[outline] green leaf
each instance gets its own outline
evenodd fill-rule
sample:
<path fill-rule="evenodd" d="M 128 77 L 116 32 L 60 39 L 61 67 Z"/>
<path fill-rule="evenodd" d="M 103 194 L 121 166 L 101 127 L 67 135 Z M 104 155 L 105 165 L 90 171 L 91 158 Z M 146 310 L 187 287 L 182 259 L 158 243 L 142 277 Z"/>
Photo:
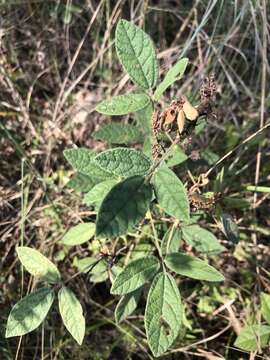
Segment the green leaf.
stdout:
<path fill-rule="evenodd" d="M 162 255 L 165 256 L 170 253 L 173 253 L 178 252 L 182 237 L 181 229 L 180 229 L 177 227 L 173 227 L 168 229 L 163 238 L 161 244 Z"/>
<path fill-rule="evenodd" d="M 144 177 L 135 176 L 134 177 L 130 177 L 114 186 L 102 202 L 97 218 L 96 227 L 96 237 L 107 238 L 114 237 L 120 235 L 125 234 L 129 231 L 143 219 L 149 206 L 152 196 L 152 187 L 148 184 L 144 184 Z"/>
<path fill-rule="evenodd" d="M 270 295 L 265 293 L 261 293 L 261 309 L 262 315 L 264 318 L 268 323 L 270 326 Z"/>
<path fill-rule="evenodd" d="M 97 182 L 97 179 L 92 177 L 78 172 L 73 177 L 67 184 L 67 186 L 79 192 L 81 192 L 86 193 L 90 191 Z"/>
<path fill-rule="evenodd" d="M 70 246 L 79 245 L 84 243 L 88 241 L 93 237 L 95 233 L 96 227 L 94 223 L 86 222 L 87 223 L 82 223 L 75 226 L 70 229 L 64 236 L 61 242 L 65 245 Z"/>
<path fill-rule="evenodd" d="M 251 325 L 245 327 L 237 338 L 234 344 L 234 346 L 246 351 L 254 351 L 258 350 L 259 346 L 258 347 L 259 343 L 261 348 L 265 348 L 268 345 L 270 337 L 270 326 L 262 325 Z"/>
<path fill-rule="evenodd" d="M 63 286 L 59 291 L 58 296 L 59 306 L 59 310 L 64 324 L 66 328 L 77 342 L 80 346 L 82 344 L 85 333 L 85 319 L 83 313 L 82 307 L 80 303 L 73 292 L 69 289 Z"/>
<path fill-rule="evenodd" d="M 158 86 L 154 94 L 154 98 L 157 102 L 159 100 L 161 96 L 169 86 L 170 86 L 177 80 L 181 79 L 184 73 L 188 63 L 189 59 L 187 58 L 183 58 L 178 61 L 167 73 L 164 79 Z"/>
<path fill-rule="evenodd" d="M 46 288 L 42 288 L 22 298 L 19 302 L 15 304 L 10 313 L 8 318 L 6 332 L 5 337 L 21 336 L 32 331 L 38 327 L 42 322 L 45 318 L 53 302 L 54 298 L 54 293 L 52 289 Z"/>
<path fill-rule="evenodd" d="M 228 240 L 235 244 L 237 244 L 239 240 L 239 230 L 237 225 L 234 221 L 231 215 L 226 213 L 223 213 L 221 217 L 222 227 L 223 225 L 223 231 Z"/>
<path fill-rule="evenodd" d="M 47 281 L 50 283 L 57 283 L 61 277 L 59 272 L 56 266 L 48 259 L 38 251 L 29 247 L 17 247 L 16 249 L 19 259 L 22 264 L 31 275 L 38 277 L 43 280 Z"/>
<path fill-rule="evenodd" d="M 69 163 L 70 163 L 75 170 L 85 175 L 90 176 L 95 183 L 100 182 L 102 179 L 111 178 L 111 174 L 97 166 L 93 160 L 96 155 L 94 151 L 88 149 L 82 148 L 76 148 L 72 149 L 67 149 L 64 151 L 64 155 Z"/>
<path fill-rule="evenodd" d="M 139 94 L 132 94 L 115 96 L 108 100 L 104 100 L 97 105 L 95 110 L 100 113 L 107 115 L 123 115 L 138 111 L 138 110 L 142 109 L 147 106 L 151 99 L 145 94 L 141 93 Z"/>
<path fill-rule="evenodd" d="M 72 149 L 68 149 L 64 150 L 64 155 L 67 160 L 74 169 L 79 172 L 85 173 L 86 168 L 88 167 L 91 162 L 92 158 L 97 154 L 92 150 L 84 148 L 70 148 Z"/>
<path fill-rule="evenodd" d="M 94 132 L 93 137 L 96 139 L 100 140 L 105 141 L 111 144 L 131 144 L 135 143 L 142 142 L 142 135 L 138 128 L 135 126 L 128 124 L 115 123 L 111 123 L 111 124 L 106 125 Z"/>
<path fill-rule="evenodd" d="M 122 19 L 118 22 L 116 30 L 116 51 L 121 63 L 126 71 L 134 82 L 141 87 L 147 89 L 152 88 L 156 83 L 158 75 L 158 67 L 154 47 L 151 38 L 142 30 L 132 23 Z"/>
<path fill-rule="evenodd" d="M 189 277 L 194 279 L 210 281 L 216 282 L 220 281 L 224 281 L 224 277 L 221 273 L 211 266 L 206 262 L 196 257 L 180 253 L 173 253 L 167 255 L 165 259 L 165 263 L 168 267 L 171 270 L 178 274 Z"/>
<path fill-rule="evenodd" d="M 130 177 L 136 175 L 146 175 L 150 168 L 151 164 L 151 160 L 147 157 L 140 151 L 132 149 L 119 147 L 105 151 L 97 155 L 94 159 L 95 163 L 103 169 L 117 176 L 126 177 Z"/>
<path fill-rule="evenodd" d="M 119 275 L 115 279 L 111 288 L 111 294 L 116 294 L 118 295 L 127 294 L 134 291 L 142 286 L 147 282 L 151 280 L 158 271 L 160 267 L 160 264 L 157 258 L 153 256 L 147 256 L 149 257 L 140 258 L 129 263 Z"/>
<path fill-rule="evenodd" d="M 183 238 L 187 243 L 193 247 L 198 251 L 209 255 L 215 255 L 220 253 L 224 251 L 225 249 L 218 241 L 216 237 L 209 231 L 200 227 L 199 225 L 189 225 L 191 226 L 186 226 L 182 227 Z"/>
<path fill-rule="evenodd" d="M 153 104 L 150 102 L 146 107 L 136 112 L 135 117 L 137 124 L 140 128 L 142 132 L 146 135 L 148 135 L 152 134 L 152 120 L 151 122 L 153 111 Z"/>
<path fill-rule="evenodd" d="M 80 272 L 84 273 L 88 273 L 90 270 L 90 273 L 96 273 L 103 272 L 107 270 L 107 265 L 104 259 L 100 260 L 94 257 L 86 257 L 82 259 L 78 259 L 77 264 L 76 264 Z M 93 267 L 94 263 L 96 265 Z"/>
<path fill-rule="evenodd" d="M 178 177 L 174 173 L 174 172 L 164 165 L 158 169 L 154 176 L 153 183 L 156 196 L 157 200 L 161 207 L 167 214 L 187 223 L 190 218 L 190 214 L 189 203 L 186 189 Z"/>
<path fill-rule="evenodd" d="M 141 289 L 137 289 L 137 290 L 123 296 L 118 303 L 115 310 L 115 319 L 116 323 L 119 323 L 126 319 L 126 318 L 134 312 L 137 307 L 141 293 Z"/>
<path fill-rule="evenodd" d="M 179 146 L 180 145 L 174 145 L 171 150 L 167 160 L 166 162 L 168 167 L 173 167 L 182 163 L 188 159 L 187 155 L 184 152 Z"/>
<path fill-rule="evenodd" d="M 209 149 L 205 149 L 207 150 L 202 151 L 201 156 L 201 158 L 207 162 L 210 166 L 216 163 L 219 159 L 220 158 L 219 155 L 218 155 Z"/>
<path fill-rule="evenodd" d="M 103 200 L 112 188 L 113 186 L 117 184 L 117 180 L 106 180 L 96 185 L 85 195 L 84 199 L 84 203 L 89 206 L 94 205 L 96 210 L 97 211 L 98 211 Z"/>
<path fill-rule="evenodd" d="M 182 320 L 182 307 L 180 295 L 178 288 L 174 279 L 169 273 L 158 273 L 154 279 L 148 294 L 145 315 L 145 326 L 148 343 L 154 356 L 157 357 L 163 354 L 171 345 L 178 335 Z"/>

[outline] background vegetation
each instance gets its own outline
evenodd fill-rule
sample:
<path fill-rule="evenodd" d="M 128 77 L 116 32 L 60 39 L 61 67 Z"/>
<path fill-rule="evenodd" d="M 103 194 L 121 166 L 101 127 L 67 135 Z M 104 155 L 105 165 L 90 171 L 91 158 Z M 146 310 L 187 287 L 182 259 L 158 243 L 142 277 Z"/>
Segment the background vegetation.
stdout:
<path fill-rule="evenodd" d="M 92 284 L 85 276 L 77 277 L 72 287 L 82 302 L 87 319 L 86 337 L 82 346 L 78 346 L 65 330 L 58 315 L 51 316 L 41 328 L 21 339 L 4 339 L 6 319 L 12 305 L 35 286 L 32 278 L 22 270 L 15 254 L 15 246 L 21 244 L 34 247 L 53 260 L 67 277 L 76 272 L 76 260 L 96 253 L 99 247 L 94 243 L 70 249 L 59 243 L 68 228 L 94 215 L 90 208 L 81 204 L 81 195 L 66 186 L 73 173 L 63 156 L 63 149 L 74 145 L 92 148 L 98 151 L 106 148 L 106 143 L 93 138 L 92 133 L 110 119 L 94 111 L 95 105 L 104 98 L 132 91 L 134 86 L 123 73 L 113 46 L 115 25 L 121 17 L 131 20 L 143 28 L 152 37 L 157 48 L 162 76 L 180 57 L 187 56 L 191 63 L 183 79 L 174 85 L 162 100 L 162 107 L 181 94 L 188 95 L 195 105 L 199 98 L 198 90 L 203 77 L 215 72 L 218 88 L 215 119 L 210 120 L 204 130 L 194 137 L 186 152 L 188 158 L 178 171 L 186 177 L 181 179 L 192 186 L 192 178 L 206 171 L 220 158 L 249 136 L 255 133 L 269 121 L 269 5 L 266 0 L 254 1 L 203 1 L 148 1 L 144 0 L 102 1 L 26 1 L 1 0 L 0 8 L 0 257 L 0 359 L 151 359 L 144 337 L 142 313 L 140 309 L 127 321 L 116 326 L 113 313 L 117 300 L 109 294 L 110 282 Z M 269 208 L 270 153 L 268 128 L 252 140 L 242 145 L 211 174 L 209 191 L 213 191 L 216 175 L 223 170 L 222 194 L 226 199 L 225 208 L 239 226 L 238 242 L 227 240 L 213 216 L 202 216 L 201 223 L 215 233 L 227 251 L 212 260 L 216 268 L 221 270 L 227 279 L 223 286 L 216 286 L 183 279 L 181 286 L 187 313 L 186 326 L 171 352 L 163 359 L 254 359 L 269 358 L 269 352 L 244 352 L 233 345 L 236 335 L 245 324 L 261 322 L 261 293 L 270 293 Z M 131 115 L 116 119 L 125 123 L 134 121 Z M 199 151 L 199 160 L 194 159 L 194 151 Z M 186 246 L 185 251 L 192 252 L 192 247 Z"/>

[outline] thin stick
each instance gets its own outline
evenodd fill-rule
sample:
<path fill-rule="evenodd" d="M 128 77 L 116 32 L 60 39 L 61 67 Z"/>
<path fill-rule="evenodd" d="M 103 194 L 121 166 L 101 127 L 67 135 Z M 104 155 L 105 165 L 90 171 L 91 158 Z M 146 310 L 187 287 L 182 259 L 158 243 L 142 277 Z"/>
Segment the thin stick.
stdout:
<path fill-rule="evenodd" d="M 220 159 L 203 175 L 207 178 L 217 166 L 221 164 L 221 163 L 235 152 L 245 144 L 252 140 L 255 137 L 261 133 L 265 130 L 270 127 L 270 122 L 248 137 L 244 140 L 238 145 L 233 149 L 231 150 Z"/>

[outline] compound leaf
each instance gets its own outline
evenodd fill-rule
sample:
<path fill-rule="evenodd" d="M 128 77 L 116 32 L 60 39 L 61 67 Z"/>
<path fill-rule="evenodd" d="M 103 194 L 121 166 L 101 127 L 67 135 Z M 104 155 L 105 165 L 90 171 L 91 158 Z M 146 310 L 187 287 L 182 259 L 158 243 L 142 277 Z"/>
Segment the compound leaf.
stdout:
<path fill-rule="evenodd" d="M 109 238 L 124 234 L 130 230 L 143 219 L 151 201 L 152 197 L 152 189 L 150 185 L 144 183 L 144 178 L 139 176 L 135 176 L 126 179 L 123 181 L 115 185 L 106 196 L 101 205 L 98 213 L 96 225 L 96 236 L 98 237 Z"/>
<path fill-rule="evenodd" d="M 157 101 L 169 86 L 170 86 L 177 80 L 181 79 L 184 73 L 188 63 L 189 59 L 187 58 L 183 58 L 178 61 L 167 73 L 164 79 L 158 86 L 154 94 L 154 99 Z"/>
<path fill-rule="evenodd" d="M 78 245 L 82 244 L 88 241 L 93 237 L 95 233 L 96 227 L 94 223 L 86 222 L 87 223 L 82 223 L 75 226 L 70 229 L 64 236 L 61 242 L 65 245 L 71 246 Z"/>
<path fill-rule="evenodd" d="M 155 194 L 158 201 L 161 207 L 168 215 L 173 216 L 181 221 L 188 222 L 190 217 L 190 211 L 188 198 L 186 189 L 178 177 L 166 166 L 164 165 L 158 169 L 154 176 L 153 182 Z"/>
<path fill-rule="evenodd" d="M 104 100 L 96 106 L 96 111 L 103 114 L 108 115 L 123 115 L 140 110 L 147 106 L 150 100 L 150 98 L 145 94 L 141 93 L 139 94 L 135 94 L 121 95 L 110 98 L 112 99 Z"/>
<path fill-rule="evenodd" d="M 38 251 L 29 247 L 17 247 L 16 249 L 19 259 L 22 264 L 31 275 L 38 277 L 43 280 L 47 281 L 50 283 L 57 283 L 61 277 L 59 272 L 56 266 L 48 259 Z"/>
<path fill-rule="evenodd" d="M 158 67 L 154 47 L 151 38 L 142 30 L 130 22 L 122 19 L 118 22 L 116 30 L 116 51 L 122 65 L 131 78 L 136 84 L 145 89 L 152 88 L 156 82 L 158 74 Z"/>
<path fill-rule="evenodd" d="M 120 301 L 118 303 L 115 310 L 115 319 L 116 323 L 119 323 L 126 319 L 126 318 L 134 312 L 137 307 L 138 303 L 141 293 L 141 289 L 138 289 L 121 297 Z"/>
<path fill-rule="evenodd" d="M 216 282 L 220 281 L 224 281 L 224 276 L 212 266 L 208 265 L 208 263 L 196 257 L 180 253 L 172 253 L 167 255 L 165 259 L 165 263 L 168 267 L 171 270 L 178 274 L 189 277 L 194 279 L 210 281 Z"/>
<path fill-rule="evenodd" d="M 32 331 L 38 327 L 42 322 L 45 318 L 53 302 L 54 298 L 54 293 L 52 289 L 46 288 L 42 288 L 24 297 L 19 302 L 15 304 L 10 313 L 8 318 L 6 331 L 5 338 L 16 336 L 21 336 Z"/>
<path fill-rule="evenodd" d="M 145 315 L 145 326 L 148 343 L 154 356 L 157 357 L 161 355 L 166 351 L 176 338 L 179 332 L 182 320 L 182 307 L 180 295 L 178 288 L 174 279 L 169 273 L 161 273 L 157 274 L 153 281 L 148 294 Z"/>
<path fill-rule="evenodd" d="M 132 149 L 119 147 L 105 151 L 97 155 L 94 159 L 95 163 L 103 169 L 117 176 L 126 177 L 137 175 L 146 175 L 150 168 L 151 164 L 151 160 L 147 157 L 140 151 Z"/>
<path fill-rule="evenodd" d="M 129 293 L 134 291 L 142 286 L 147 282 L 151 280 L 160 268 L 160 264 L 157 258 L 153 256 L 147 256 L 149 257 L 140 258 L 133 261 L 128 264 L 123 270 L 115 279 L 111 288 L 111 293 L 120 295 Z"/>
<path fill-rule="evenodd" d="M 85 319 L 83 315 L 82 307 L 80 303 L 73 292 L 69 289 L 63 286 L 59 291 L 58 296 L 59 306 L 59 310 L 64 324 L 66 328 L 77 342 L 80 346 L 82 344 L 85 332 Z"/>

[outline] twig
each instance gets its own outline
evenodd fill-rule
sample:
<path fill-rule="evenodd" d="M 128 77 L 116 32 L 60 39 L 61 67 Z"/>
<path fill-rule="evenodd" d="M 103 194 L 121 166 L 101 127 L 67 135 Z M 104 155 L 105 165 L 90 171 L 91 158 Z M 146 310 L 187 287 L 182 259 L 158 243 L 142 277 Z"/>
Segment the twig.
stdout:
<path fill-rule="evenodd" d="M 219 165 L 226 159 L 230 156 L 245 144 L 252 140 L 255 137 L 261 133 L 265 130 L 270 127 L 270 122 L 264 125 L 264 126 L 254 133 L 248 137 L 244 140 L 238 145 L 233 149 L 231 150 L 220 159 L 204 174 L 204 177 L 209 177 L 209 176 L 215 168 Z"/>

